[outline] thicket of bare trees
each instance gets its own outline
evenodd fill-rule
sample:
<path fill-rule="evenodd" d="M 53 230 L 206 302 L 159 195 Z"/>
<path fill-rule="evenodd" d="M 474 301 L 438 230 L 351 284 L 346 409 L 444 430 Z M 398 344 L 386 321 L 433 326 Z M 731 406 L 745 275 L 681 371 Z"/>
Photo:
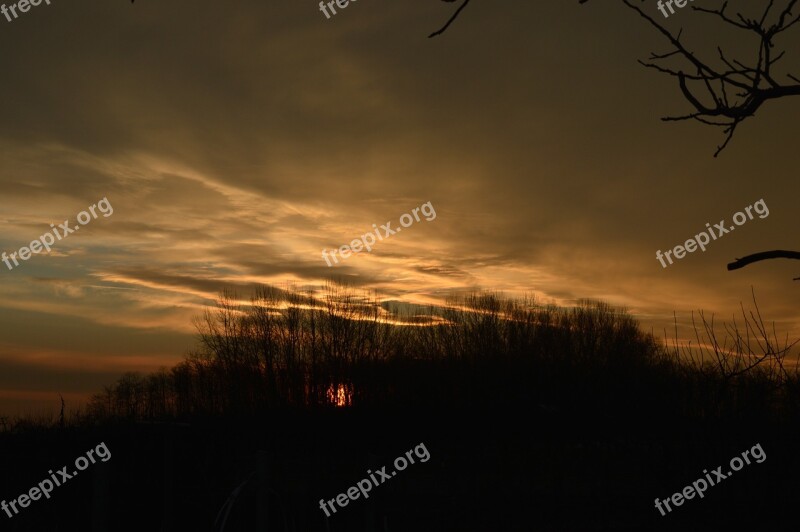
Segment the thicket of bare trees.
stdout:
<path fill-rule="evenodd" d="M 798 412 L 800 407 L 800 374 L 798 370 L 798 357 L 791 352 L 799 340 L 790 341 L 788 335 L 780 339 L 774 325 L 764 322 L 753 291 L 753 310 L 747 310 L 741 305 L 741 316 L 728 323 L 718 324 L 713 317 L 707 318 L 703 311 L 699 312 L 700 323 L 696 322 L 693 312 L 692 320 L 696 344 L 678 345 L 676 324 L 675 341 L 667 349 L 683 376 L 698 404 L 702 405 L 707 415 L 718 415 L 727 411 L 744 411 L 753 409 L 778 415 L 785 415 Z"/>
<path fill-rule="evenodd" d="M 587 366 L 627 357 L 631 361 L 653 355 L 653 343 L 640 333 L 634 319 L 603 304 L 586 302 L 576 309 L 563 310 L 552 307 L 541 307 L 528 300 L 504 300 L 492 295 L 472 295 L 443 308 L 430 307 L 424 316 L 391 317 L 378 301 L 332 284 L 321 301 L 293 291 L 264 287 L 247 303 L 238 301 L 234 293 L 223 294 L 215 308 L 195 321 L 203 348 L 172 369 L 145 376 L 128 373 L 93 399 L 89 411 L 95 417 L 113 416 L 151 419 L 182 414 L 235 412 L 250 413 L 274 406 L 294 406 L 313 407 L 373 403 L 392 399 L 413 401 L 415 372 L 448 370 L 456 381 L 461 376 L 452 364 L 500 363 L 514 359 L 561 359 Z"/>
<path fill-rule="evenodd" d="M 146 377 L 126 374 L 116 386 L 107 389 L 93 400 L 89 410 L 92 414 L 147 418 L 194 413 L 250 412 L 270 406 L 287 405 L 313 406 L 332 403 L 331 395 L 351 386 L 345 382 L 349 370 L 355 366 L 385 357 L 389 353 L 388 342 L 394 328 L 379 319 L 382 310 L 377 303 L 330 285 L 326 299 L 319 302 L 304 294 L 268 287 L 260 288 L 249 302 L 240 302 L 234 292 L 223 293 L 214 310 L 208 310 L 195 322 L 202 348 L 171 370 Z M 349 403 L 353 397 L 348 392 L 344 400 Z"/>
<path fill-rule="evenodd" d="M 239 301 L 234 293 L 223 294 L 216 307 L 196 320 L 202 348 L 174 368 L 146 376 L 128 373 L 93 399 L 88 412 L 91 419 L 123 418 L 152 420 L 201 415 L 249 415 L 275 408 L 327 408 L 335 406 L 378 407 L 388 405 L 412 406 L 417 404 L 462 405 L 505 397 L 542 403 L 601 400 L 614 402 L 619 407 L 649 393 L 672 405 L 681 404 L 687 413 L 728 411 L 742 408 L 751 398 L 746 390 L 760 389 L 759 400 L 799 402 L 797 366 L 787 361 L 794 343 L 780 343 L 758 313 L 743 313 L 744 320 L 717 332 L 713 317 L 696 326 L 697 346 L 660 345 L 653 336 L 643 333 L 631 315 L 600 302 L 584 301 L 572 309 L 538 305 L 533 299 L 509 300 L 489 294 L 474 294 L 412 316 L 392 316 L 376 298 L 331 284 L 321 300 L 295 291 L 264 287 L 249 301 Z"/>

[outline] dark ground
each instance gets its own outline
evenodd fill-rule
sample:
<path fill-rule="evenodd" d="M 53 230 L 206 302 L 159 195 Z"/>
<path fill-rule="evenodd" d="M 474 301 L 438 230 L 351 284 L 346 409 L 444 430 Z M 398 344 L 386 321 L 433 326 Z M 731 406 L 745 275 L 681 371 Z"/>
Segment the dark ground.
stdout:
<path fill-rule="evenodd" d="M 256 420 L 194 420 L 185 425 L 117 424 L 100 428 L 71 428 L 1 438 L 2 497 L 11 500 L 66 464 L 103 441 L 113 456 L 106 464 L 97 463 L 53 491 L 51 500 L 37 500 L 11 519 L 2 514 L 3 529 L 15 531 L 128 530 L 214 530 L 213 522 L 231 492 L 253 473 L 233 505 L 225 531 L 256 531 L 259 517 L 270 525 L 264 530 L 399 531 L 528 530 L 708 530 L 734 529 L 782 530 L 795 529 L 799 431 L 778 429 L 773 423 L 666 425 L 657 411 L 644 420 L 604 419 L 592 413 L 548 405 L 490 405 L 460 410 L 431 407 L 414 411 L 374 412 L 340 409 L 315 412 L 288 411 Z M 654 506 L 654 497 L 666 498 L 721 464 L 727 473 L 729 459 L 760 442 L 767 458 L 762 464 L 753 463 L 662 518 Z M 423 442 L 431 457 L 426 463 L 417 462 L 370 492 L 371 498 L 353 501 L 326 520 L 318 499 L 331 499 L 385 464 L 391 472 L 393 459 Z"/>

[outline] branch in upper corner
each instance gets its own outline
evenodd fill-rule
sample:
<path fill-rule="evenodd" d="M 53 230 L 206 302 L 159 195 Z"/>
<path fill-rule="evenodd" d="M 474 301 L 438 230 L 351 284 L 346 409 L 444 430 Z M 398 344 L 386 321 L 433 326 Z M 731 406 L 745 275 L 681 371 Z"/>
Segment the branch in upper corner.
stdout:
<path fill-rule="evenodd" d="M 465 0 L 443 27 L 437 31 L 432 33 L 428 37 L 430 38 L 442 34 L 458 16 L 463 9 L 471 0 Z M 441 0 L 444 2 L 453 2 L 457 0 Z"/>
<path fill-rule="evenodd" d="M 671 48 L 661 53 L 651 53 L 649 61 L 639 61 L 643 66 L 675 79 L 684 98 L 692 109 L 680 115 L 664 117 L 665 121 L 693 120 L 722 130 L 725 137 L 714 153 L 715 158 L 727 147 L 743 122 L 753 117 L 768 102 L 792 96 L 800 96 L 800 78 L 787 71 L 776 73 L 775 68 L 787 51 L 774 49 L 776 37 L 792 28 L 800 28 L 800 15 L 796 10 L 800 0 L 763 1 L 764 6 L 754 8 L 762 12 L 760 16 L 751 19 L 740 13 L 729 13 L 728 1 L 721 1 L 721 6 L 715 9 L 698 6 L 690 6 L 695 14 L 711 17 L 736 31 L 743 37 L 749 37 L 750 57 L 749 61 L 739 61 L 725 52 L 722 44 L 714 47 L 715 54 L 700 54 L 689 48 L 682 39 L 682 33 L 669 30 L 658 15 L 652 16 L 644 9 L 635 5 L 637 0 L 619 0 L 628 8 L 634 11 L 669 42 Z M 579 0 L 580 5 L 589 0 Z"/>

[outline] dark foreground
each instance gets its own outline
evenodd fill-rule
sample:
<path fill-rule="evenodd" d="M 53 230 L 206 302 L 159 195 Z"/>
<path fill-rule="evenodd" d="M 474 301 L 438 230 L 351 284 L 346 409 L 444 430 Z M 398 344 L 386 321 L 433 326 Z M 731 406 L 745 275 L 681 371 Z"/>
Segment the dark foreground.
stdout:
<path fill-rule="evenodd" d="M 799 433 L 756 422 L 685 425 L 670 423 L 662 411 L 637 420 L 607 419 L 562 406 L 539 405 L 523 408 L 497 404 L 498 408 L 477 408 L 466 411 L 436 409 L 374 414 L 342 409 L 315 413 L 285 412 L 256 421 L 197 420 L 182 425 L 126 424 L 90 429 L 75 428 L 2 438 L 2 497 L 8 502 L 67 464 L 72 472 L 75 459 L 104 441 L 112 456 L 106 463 L 99 461 L 52 491 L 51 499 L 34 501 L 12 518 L 0 514 L 4 531 L 112 531 L 173 530 L 212 531 L 218 514 L 237 487 L 241 487 L 227 515 L 225 531 L 281 530 L 286 531 L 640 530 L 711 530 L 730 529 L 787 530 L 796 520 Z M 747 466 L 663 517 L 654 506 L 654 498 L 666 499 L 722 464 L 726 474 L 729 460 L 759 443 L 767 459 Z M 395 458 L 423 444 L 430 458 L 423 464 L 415 453 L 416 462 L 382 483 L 327 518 L 318 501 L 333 499 L 384 466 L 391 473 Z"/>
<path fill-rule="evenodd" d="M 448 312 L 446 325 L 400 328 L 377 321 L 357 320 L 375 306 L 265 312 L 278 305 L 253 305 L 245 315 L 225 311 L 209 318 L 201 336 L 208 351 L 169 370 L 145 377 L 128 374 L 97 397 L 84 415 L 48 425 L 20 422 L 0 433 L 0 505 L 14 502 L 19 513 L 0 511 L 2 531 L 146 531 L 417 532 L 428 531 L 795 530 L 800 461 L 800 376 L 783 361 L 788 349 L 765 339 L 758 354 L 738 336 L 739 351 L 701 360 L 660 347 L 627 316 L 601 304 L 563 310 L 501 305 L 493 298 L 472 299 L 472 309 Z M 45 480 L 75 473 L 76 466 L 85 469 L 43 498 L 33 489 Z M 331 391 L 344 390 L 346 407 L 332 406 Z M 663 517 L 655 505 L 657 498 L 673 509 Z M 750 464 L 730 461 L 745 452 Z M 343 309 L 354 308 L 351 318 L 342 317 Z M 97 452 L 102 443 L 112 456 Z"/>

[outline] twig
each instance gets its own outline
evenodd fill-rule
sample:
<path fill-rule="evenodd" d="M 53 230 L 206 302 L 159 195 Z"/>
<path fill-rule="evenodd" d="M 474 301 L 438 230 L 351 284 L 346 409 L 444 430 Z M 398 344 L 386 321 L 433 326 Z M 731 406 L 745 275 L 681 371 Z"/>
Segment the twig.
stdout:
<path fill-rule="evenodd" d="M 451 24 L 458 16 L 460 13 L 466 6 L 471 0 L 465 0 L 443 27 L 437 31 L 432 33 L 428 37 L 430 38 L 442 34 Z M 444 2 L 453 2 L 457 0 L 441 0 Z"/>

